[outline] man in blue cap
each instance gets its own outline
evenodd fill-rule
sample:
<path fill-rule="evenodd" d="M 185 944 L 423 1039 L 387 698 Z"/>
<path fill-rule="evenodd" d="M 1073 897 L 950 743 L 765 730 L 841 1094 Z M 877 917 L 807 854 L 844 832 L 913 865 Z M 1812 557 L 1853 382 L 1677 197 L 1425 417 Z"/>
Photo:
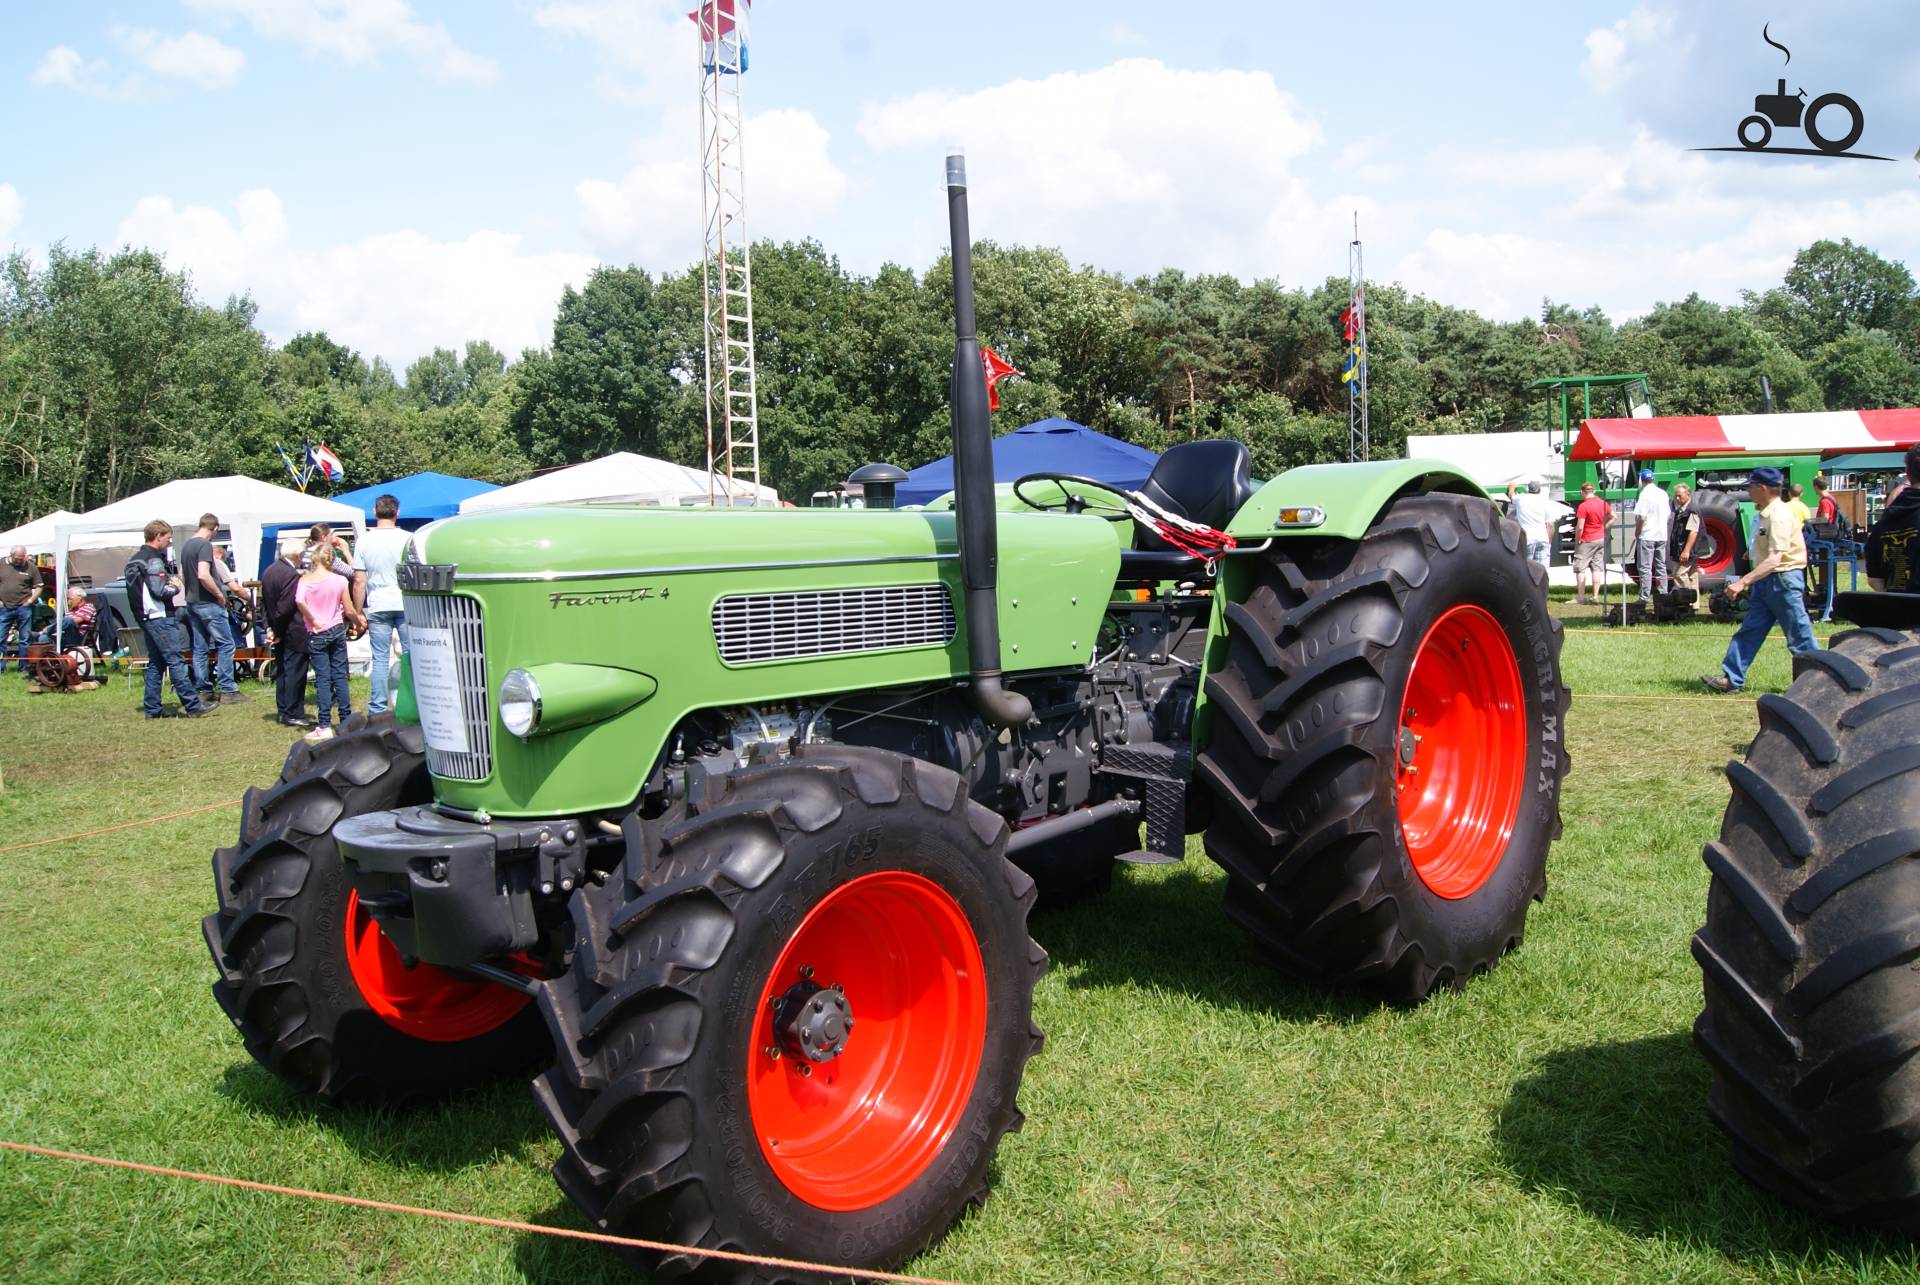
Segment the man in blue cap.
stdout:
<path fill-rule="evenodd" d="M 1747 488 L 1756 512 L 1754 539 L 1750 551 L 1751 571 L 1727 581 L 1721 591 L 1734 598 L 1744 589 L 1750 591 L 1749 608 L 1725 655 L 1722 672 L 1703 676 L 1702 682 L 1715 693 L 1740 691 L 1751 663 L 1774 624 L 1780 624 L 1790 650 L 1797 655 L 1818 650 L 1805 604 L 1806 546 L 1800 522 L 1780 497 L 1785 479 L 1779 469 L 1762 466 L 1752 471 Z"/>
<path fill-rule="evenodd" d="M 1639 582 L 1639 599 L 1642 604 L 1649 604 L 1656 587 L 1664 594 L 1671 588 L 1666 555 L 1669 537 L 1672 508 L 1667 492 L 1656 484 L 1652 469 L 1642 468 L 1638 475 L 1641 486 L 1633 508 L 1635 522 L 1636 560 Z"/>

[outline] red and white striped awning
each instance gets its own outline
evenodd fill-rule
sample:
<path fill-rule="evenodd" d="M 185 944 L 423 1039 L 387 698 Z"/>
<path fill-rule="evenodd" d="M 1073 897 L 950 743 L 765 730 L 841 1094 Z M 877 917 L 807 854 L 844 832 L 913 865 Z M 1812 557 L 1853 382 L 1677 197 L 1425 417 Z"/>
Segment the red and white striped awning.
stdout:
<path fill-rule="evenodd" d="M 1713 416 L 1658 416 L 1646 418 L 1600 418 L 1584 421 L 1570 454 L 1573 460 L 1680 458 L 1727 455 L 1820 455 L 1844 452 L 1902 450 L 1920 442 L 1920 408 Z"/>

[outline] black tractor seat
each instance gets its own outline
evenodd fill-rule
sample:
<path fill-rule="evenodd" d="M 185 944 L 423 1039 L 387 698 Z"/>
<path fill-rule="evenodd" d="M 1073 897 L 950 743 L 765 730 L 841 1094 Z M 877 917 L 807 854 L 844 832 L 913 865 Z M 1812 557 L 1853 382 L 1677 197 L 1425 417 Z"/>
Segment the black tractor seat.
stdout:
<path fill-rule="evenodd" d="M 1213 439 L 1177 444 L 1162 454 L 1139 492 L 1170 512 L 1221 530 L 1256 491 L 1250 472 L 1250 454 L 1243 442 Z M 1136 523 L 1132 550 L 1122 550 L 1121 570 L 1124 577 L 1157 579 L 1186 578 L 1205 575 L 1205 561 L 1170 544 L 1155 533 Z"/>

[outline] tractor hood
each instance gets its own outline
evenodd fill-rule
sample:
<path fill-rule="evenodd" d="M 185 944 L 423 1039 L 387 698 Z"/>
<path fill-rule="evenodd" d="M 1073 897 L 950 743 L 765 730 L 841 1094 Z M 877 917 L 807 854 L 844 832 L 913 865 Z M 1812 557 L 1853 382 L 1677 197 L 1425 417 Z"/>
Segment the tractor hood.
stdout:
<path fill-rule="evenodd" d="M 956 555 L 957 547 L 953 515 L 792 509 L 669 509 L 653 507 L 600 505 L 540 507 L 479 513 L 428 525 L 415 540 L 422 562 L 454 565 L 461 584 L 541 581 L 561 582 L 654 572 L 774 565 L 814 565 L 863 559 L 899 561 Z"/>
<path fill-rule="evenodd" d="M 433 524 L 418 534 L 402 576 L 413 643 L 425 643 L 410 679 L 444 720 L 442 743 L 465 748 L 438 754 L 429 735 L 429 765 L 440 802 L 501 816 L 570 814 L 628 804 L 684 716 L 699 709 L 762 707 L 840 692 L 964 679 L 970 670 L 953 513 L 825 510 L 678 510 L 625 506 L 565 506 L 480 513 Z M 1031 512 L 1000 514 L 998 603 L 1006 671 L 1084 668 L 1091 659 L 1120 556 L 1110 525 L 1096 518 Z M 498 710 L 501 683 L 515 669 L 544 686 L 549 719 L 529 736 L 506 731 Z"/>

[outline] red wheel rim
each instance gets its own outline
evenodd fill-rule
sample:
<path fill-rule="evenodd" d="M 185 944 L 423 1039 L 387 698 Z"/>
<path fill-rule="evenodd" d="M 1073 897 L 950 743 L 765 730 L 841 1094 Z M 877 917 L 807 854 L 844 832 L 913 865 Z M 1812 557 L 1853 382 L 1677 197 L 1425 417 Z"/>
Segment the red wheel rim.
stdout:
<path fill-rule="evenodd" d="M 1400 711 L 1396 773 L 1398 814 L 1403 840 L 1418 876 L 1436 895 L 1453 900 L 1469 896 L 1489 879 L 1510 843 L 1527 779 L 1527 727 L 1524 698 L 1516 656 L 1504 630 L 1487 610 L 1464 604 L 1448 610 L 1429 628 L 1416 653 Z"/>
<path fill-rule="evenodd" d="M 981 952 L 970 922 L 954 898 L 931 880 L 909 872 L 885 871 L 863 876 L 833 890 L 809 912 L 781 953 L 760 994 L 747 1068 L 748 1105 L 762 1155 L 787 1189 L 814 1206 L 838 1212 L 870 1208 L 900 1193 L 925 1171 L 958 1126 L 974 1086 L 984 1048 L 988 1000 Z M 780 1047 L 773 1014 L 782 996 L 804 981 L 842 988 L 855 1022 L 838 1057 L 816 1065 Z"/>
<path fill-rule="evenodd" d="M 434 1042 L 455 1042 L 475 1038 L 501 1027 L 529 1002 L 532 997 L 492 982 L 464 980 L 428 963 L 405 968 L 399 953 L 371 915 L 360 908 L 356 892 L 350 891 L 346 907 L 346 956 L 354 982 L 371 1009 L 390 1026 L 410 1036 Z"/>
<path fill-rule="evenodd" d="M 1696 547 L 1696 563 L 1700 574 L 1717 575 L 1726 571 L 1734 561 L 1735 537 L 1732 528 L 1724 521 L 1715 517 L 1703 517 L 1699 544 L 1706 547 Z"/>

